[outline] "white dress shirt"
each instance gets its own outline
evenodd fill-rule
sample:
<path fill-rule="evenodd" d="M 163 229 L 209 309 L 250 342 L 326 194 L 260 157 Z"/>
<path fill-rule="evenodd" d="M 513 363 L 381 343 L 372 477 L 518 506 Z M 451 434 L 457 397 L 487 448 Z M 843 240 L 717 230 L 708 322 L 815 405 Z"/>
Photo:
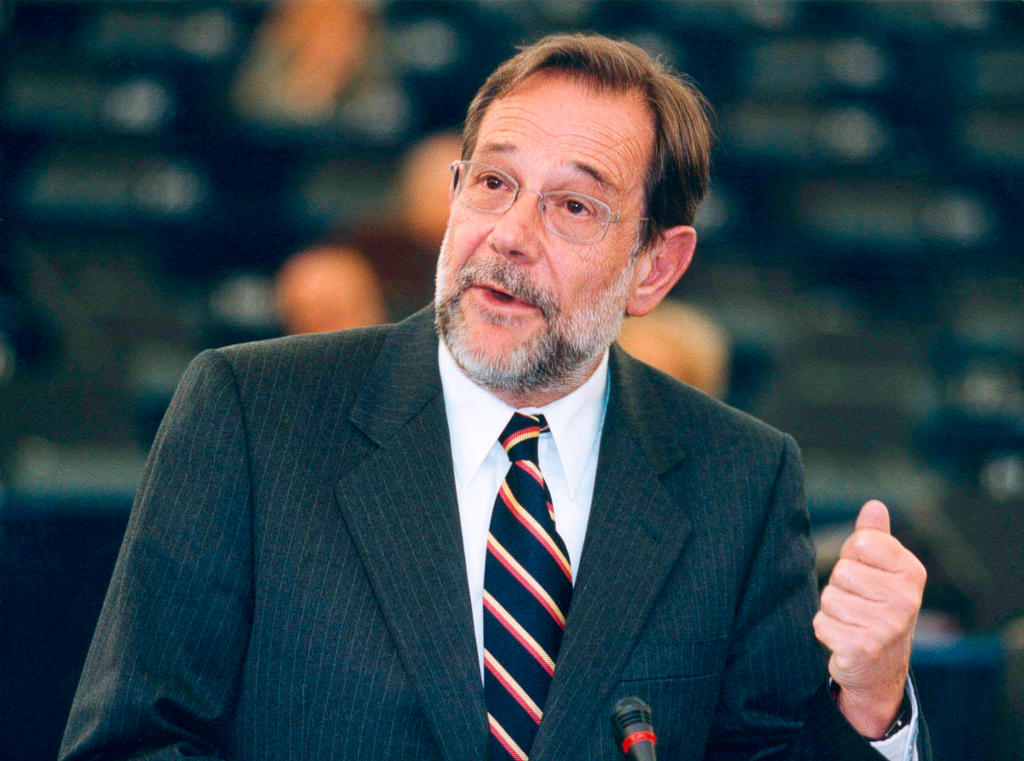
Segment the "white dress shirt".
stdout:
<path fill-rule="evenodd" d="M 458 505 L 480 672 L 483 680 L 483 595 L 487 537 L 495 498 L 510 465 L 507 455 L 497 439 L 516 410 L 473 382 L 459 368 L 443 341 L 439 341 L 439 368 L 451 445 Z M 575 582 L 589 517 L 597 467 L 598 451 L 608 399 L 608 354 L 606 350 L 597 369 L 585 383 L 567 395 L 543 407 L 517 410 L 521 412 L 544 414 L 551 431 L 540 435 L 538 451 L 540 468 L 552 497 L 557 531 L 565 542 Z M 907 684 L 915 707 L 912 721 L 889 739 L 871 744 L 890 761 L 917 761 L 917 702 L 911 684 Z"/>
<path fill-rule="evenodd" d="M 451 443 L 455 479 L 479 664 L 483 679 L 483 596 L 486 544 L 492 510 L 499 487 L 509 468 L 509 458 L 499 442 L 499 436 L 516 410 L 470 380 L 457 365 L 442 340 L 439 344 L 439 366 Z M 575 581 L 589 516 L 596 472 L 599 444 L 607 401 L 608 355 L 606 351 L 598 368 L 584 384 L 569 394 L 541 408 L 525 408 L 518 411 L 544 414 L 551 432 L 540 435 L 538 451 L 540 468 L 552 497 L 557 531 L 565 543 Z"/>

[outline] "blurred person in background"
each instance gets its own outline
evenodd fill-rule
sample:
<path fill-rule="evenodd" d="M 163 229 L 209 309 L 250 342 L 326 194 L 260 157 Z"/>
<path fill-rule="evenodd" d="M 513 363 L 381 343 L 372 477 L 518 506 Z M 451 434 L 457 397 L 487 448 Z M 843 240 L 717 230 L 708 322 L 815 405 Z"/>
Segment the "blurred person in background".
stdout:
<path fill-rule="evenodd" d="M 396 325 L 294 337 L 206 351 L 187 370 L 157 436 L 71 713 L 61 758 L 436 759 L 481 761 L 618 758 L 607 719 L 618 699 L 636 694 L 653 706 L 663 758 L 929 759 L 925 727 L 908 678 L 910 646 L 924 584 L 924 568 L 890 533 L 887 509 L 876 500 L 866 503 L 818 604 L 799 456 L 793 439 L 635 361 L 614 343 L 625 317 L 650 314 L 687 271 L 697 241 L 692 219 L 709 182 L 710 126 L 701 93 L 636 46 L 596 36 L 555 35 L 526 48 L 490 74 L 467 113 L 462 152 L 448 186 L 450 213 L 437 268 L 435 304 Z M 815 638 L 832 651 L 826 664 Z"/>
<path fill-rule="evenodd" d="M 424 137 L 411 148 L 402 159 L 398 177 L 398 200 L 401 225 L 405 232 L 423 248 L 435 251 L 440 245 L 447 227 L 449 202 L 447 190 L 451 179 L 450 167 L 452 162 L 461 157 L 461 135 L 456 131 L 445 131 Z"/>
<path fill-rule="evenodd" d="M 350 233 L 341 233 L 293 255 L 283 263 L 275 279 L 275 301 L 279 319 L 286 334 L 318 332 L 383 323 L 389 315 L 405 317 L 430 299 L 437 252 L 447 225 L 451 177 L 449 166 L 460 156 L 461 138 L 457 132 L 442 132 L 422 138 L 404 154 L 396 174 L 393 203 L 378 216 L 367 220 Z"/>
<path fill-rule="evenodd" d="M 384 284 L 392 314 L 404 318 L 432 298 L 437 252 L 447 227 L 451 178 L 450 165 L 461 156 L 461 135 L 454 131 L 444 131 L 424 137 L 409 148 L 400 161 L 396 177 L 394 205 L 378 216 L 368 219 L 355 230 L 352 237 L 356 246 L 369 254 Z"/>
<path fill-rule="evenodd" d="M 721 326 L 702 310 L 682 302 L 665 300 L 647 315 L 626 320 L 618 339 L 619 344 L 634 357 L 716 398 L 724 398 L 728 389 L 731 346 L 729 336 Z"/>
<path fill-rule="evenodd" d="M 373 34 L 374 25 L 368 4 L 359 0 L 284 0 L 271 8 L 256 33 L 254 41 L 243 62 L 231 96 L 240 113 L 271 123 L 314 123 L 325 120 L 335 108 L 339 99 L 365 68 Z"/>
<path fill-rule="evenodd" d="M 285 261 L 275 277 L 274 294 L 278 319 L 287 334 L 297 334 L 331 331 L 380 324 L 387 321 L 387 312 L 382 284 L 368 259 L 359 250 L 336 243 L 326 241 L 298 252 Z"/>

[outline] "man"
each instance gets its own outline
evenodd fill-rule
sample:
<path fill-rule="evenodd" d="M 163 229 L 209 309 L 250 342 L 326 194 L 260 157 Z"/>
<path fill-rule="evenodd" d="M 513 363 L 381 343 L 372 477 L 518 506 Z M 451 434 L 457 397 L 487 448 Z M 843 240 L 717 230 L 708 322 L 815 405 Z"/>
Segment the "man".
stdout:
<path fill-rule="evenodd" d="M 612 344 L 625 315 L 644 315 L 657 305 L 687 268 L 696 242 L 691 220 L 707 182 L 709 129 L 696 89 L 661 71 L 639 48 L 597 37 L 557 36 L 526 49 L 491 75 L 468 110 L 462 162 L 455 163 L 450 218 L 438 265 L 436 306 L 396 326 L 278 340 L 204 353 L 187 371 L 154 446 L 65 736 L 63 758 L 414 759 L 615 759 L 607 718 L 617 699 L 636 694 L 653 707 L 662 759 L 879 758 L 865 736 L 893 758 L 927 757 L 920 719 L 907 705 L 909 647 L 924 580 L 920 564 L 890 535 L 884 506 L 867 503 L 815 616 L 815 592 L 798 454 L 791 439 L 632 360 Z M 832 650 L 830 687 L 813 632 Z"/>

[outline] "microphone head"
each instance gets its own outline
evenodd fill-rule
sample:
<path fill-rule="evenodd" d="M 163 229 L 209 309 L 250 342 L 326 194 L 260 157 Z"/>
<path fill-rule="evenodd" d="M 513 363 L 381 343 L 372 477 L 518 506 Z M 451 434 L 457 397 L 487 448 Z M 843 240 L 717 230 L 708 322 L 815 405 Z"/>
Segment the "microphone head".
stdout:
<path fill-rule="evenodd" d="M 655 751 L 656 737 L 654 732 L 651 708 L 640 698 L 633 696 L 620 699 L 614 707 L 611 718 L 616 743 L 626 757 L 635 761 L 656 761 Z"/>

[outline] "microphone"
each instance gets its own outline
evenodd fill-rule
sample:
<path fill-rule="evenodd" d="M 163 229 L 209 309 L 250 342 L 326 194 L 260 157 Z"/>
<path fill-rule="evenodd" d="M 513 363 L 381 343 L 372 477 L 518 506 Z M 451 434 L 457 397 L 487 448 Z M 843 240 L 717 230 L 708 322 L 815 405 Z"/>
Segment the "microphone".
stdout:
<path fill-rule="evenodd" d="M 634 696 L 621 699 L 615 705 L 611 718 L 616 742 L 625 756 L 632 761 L 656 761 L 655 745 L 656 741 L 652 720 L 652 709 L 639 698 Z"/>

